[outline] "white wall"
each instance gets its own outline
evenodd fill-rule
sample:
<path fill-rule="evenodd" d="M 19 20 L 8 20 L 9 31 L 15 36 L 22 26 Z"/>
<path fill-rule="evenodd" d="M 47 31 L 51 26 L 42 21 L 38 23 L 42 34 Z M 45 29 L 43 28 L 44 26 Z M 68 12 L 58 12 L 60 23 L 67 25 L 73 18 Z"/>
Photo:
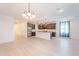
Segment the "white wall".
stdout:
<path fill-rule="evenodd" d="M 79 20 L 77 19 L 73 19 L 71 20 L 70 29 L 70 37 L 73 39 L 79 39 Z"/>
<path fill-rule="evenodd" d="M 0 43 L 10 42 L 15 40 L 15 37 L 13 25 L 14 23 L 13 22 L 13 18 L 8 16 L 2 15 L 0 15 Z"/>
<path fill-rule="evenodd" d="M 18 23 L 14 25 L 14 27 L 16 35 L 25 36 L 27 39 L 27 22 L 21 22 L 23 23 Z"/>
<path fill-rule="evenodd" d="M 59 35 L 59 20 L 56 20 L 56 36 L 58 39 Z"/>

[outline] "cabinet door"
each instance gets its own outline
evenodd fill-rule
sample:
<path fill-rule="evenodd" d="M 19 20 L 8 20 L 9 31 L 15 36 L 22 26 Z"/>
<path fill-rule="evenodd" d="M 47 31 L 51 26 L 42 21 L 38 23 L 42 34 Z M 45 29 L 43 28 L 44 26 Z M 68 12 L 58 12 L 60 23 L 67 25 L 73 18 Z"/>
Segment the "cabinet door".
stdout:
<path fill-rule="evenodd" d="M 32 32 L 32 36 L 35 36 L 37 34 L 34 32 Z"/>

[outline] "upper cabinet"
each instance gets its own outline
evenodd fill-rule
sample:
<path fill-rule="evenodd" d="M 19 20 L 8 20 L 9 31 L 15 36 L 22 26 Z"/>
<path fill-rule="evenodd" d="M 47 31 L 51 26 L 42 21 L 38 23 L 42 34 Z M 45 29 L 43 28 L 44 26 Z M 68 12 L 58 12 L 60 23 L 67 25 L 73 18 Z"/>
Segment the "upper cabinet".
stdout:
<path fill-rule="evenodd" d="M 28 27 L 32 27 L 30 28 L 35 29 L 35 24 L 28 23 L 28 25 L 27 23 Z"/>
<path fill-rule="evenodd" d="M 47 24 L 40 24 L 38 25 L 38 29 L 56 29 L 56 23 L 51 23 Z"/>

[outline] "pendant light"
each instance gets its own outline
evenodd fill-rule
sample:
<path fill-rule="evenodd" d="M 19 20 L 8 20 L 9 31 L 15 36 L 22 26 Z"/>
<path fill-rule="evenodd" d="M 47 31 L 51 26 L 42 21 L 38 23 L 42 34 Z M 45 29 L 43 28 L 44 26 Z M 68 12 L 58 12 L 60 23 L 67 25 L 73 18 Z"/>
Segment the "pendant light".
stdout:
<path fill-rule="evenodd" d="M 32 11 L 31 13 L 30 7 L 30 3 L 28 3 L 28 9 L 23 12 L 22 16 L 27 19 L 32 19 L 36 17 L 34 13 Z"/>

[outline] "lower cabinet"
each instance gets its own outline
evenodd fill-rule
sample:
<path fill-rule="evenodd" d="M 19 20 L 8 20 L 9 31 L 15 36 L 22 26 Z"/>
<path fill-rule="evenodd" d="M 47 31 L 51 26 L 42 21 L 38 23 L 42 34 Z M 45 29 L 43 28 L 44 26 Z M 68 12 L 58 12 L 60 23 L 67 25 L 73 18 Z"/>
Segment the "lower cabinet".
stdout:
<path fill-rule="evenodd" d="M 31 35 L 34 36 L 37 34 L 34 32 L 33 31 Z"/>
<path fill-rule="evenodd" d="M 52 32 L 52 36 L 51 34 L 52 37 L 56 37 L 56 32 Z"/>

